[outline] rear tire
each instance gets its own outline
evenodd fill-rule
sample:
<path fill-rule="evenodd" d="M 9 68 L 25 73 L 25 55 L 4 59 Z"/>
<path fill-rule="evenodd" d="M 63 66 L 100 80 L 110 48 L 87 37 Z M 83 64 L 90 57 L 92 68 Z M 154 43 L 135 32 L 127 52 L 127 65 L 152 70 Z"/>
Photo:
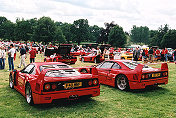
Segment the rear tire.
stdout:
<path fill-rule="evenodd" d="M 9 79 L 9 86 L 12 90 L 14 87 L 14 80 L 12 76 L 12 74 L 10 74 Z"/>
<path fill-rule="evenodd" d="M 28 83 L 25 88 L 25 96 L 26 100 L 29 105 L 33 105 L 33 103 L 32 90 L 30 84 Z"/>
<path fill-rule="evenodd" d="M 127 90 L 129 89 L 129 85 L 127 77 L 124 75 L 118 75 L 116 78 L 115 82 L 115 86 L 120 90 L 122 91 Z"/>

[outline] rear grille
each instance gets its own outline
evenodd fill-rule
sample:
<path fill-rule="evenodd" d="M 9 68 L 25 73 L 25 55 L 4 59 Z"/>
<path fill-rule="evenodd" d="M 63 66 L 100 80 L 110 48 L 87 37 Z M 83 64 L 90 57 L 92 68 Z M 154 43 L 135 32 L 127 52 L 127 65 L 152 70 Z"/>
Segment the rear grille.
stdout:
<path fill-rule="evenodd" d="M 46 92 L 54 91 L 67 90 L 80 88 L 84 88 L 98 86 L 99 84 L 98 80 L 96 77 L 95 79 L 91 79 L 77 80 L 65 81 L 55 82 L 45 83 L 43 87 L 43 91 Z M 69 83 L 71 86 L 72 83 L 77 84 L 77 83 L 81 83 L 81 86 L 71 87 L 67 87 L 66 89 L 65 85 Z M 95 86 L 94 84 L 90 85 L 89 84 L 90 81 L 94 82 L 93 81 L 93 80 L 97 80 L 97 84 Z M 45 90 L 45 88 L 44 88 L 46 84 L 50 84 L 50 86 L 51 86 L 49 90 Z M 54 83 L 56 85 L 56 89 L 54 89 L 53 91 L 52 86 Z"/>

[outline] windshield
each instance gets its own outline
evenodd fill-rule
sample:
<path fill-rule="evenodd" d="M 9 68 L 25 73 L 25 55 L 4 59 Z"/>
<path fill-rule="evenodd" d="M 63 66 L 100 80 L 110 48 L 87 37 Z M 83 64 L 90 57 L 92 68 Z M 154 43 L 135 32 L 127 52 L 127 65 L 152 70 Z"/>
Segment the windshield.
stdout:
<path fill-rule="evenodd" d="M 135 69 L 136 68 L 139 63 L 140 65 L 140 63 L 133 61 L 129 62 L 122 62 L 123 64 L 127 66 L 127 67 L 131 69 Z M 143 69 L 146 68 L 152 68 L 146 65 L 144 65 Z"/>

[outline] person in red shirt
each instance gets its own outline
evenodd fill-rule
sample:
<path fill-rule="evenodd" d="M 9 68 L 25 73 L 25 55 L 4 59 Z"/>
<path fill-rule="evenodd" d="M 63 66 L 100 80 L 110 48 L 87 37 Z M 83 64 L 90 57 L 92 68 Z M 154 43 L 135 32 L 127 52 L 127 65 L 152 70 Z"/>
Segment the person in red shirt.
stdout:
<path fill-rule="evenodd" d="M 145 56 L 148 57 L 148 52 L 147 47 L 145 51 Z"/>
<path fill-rule="evenodd" d="M 37 53 L 35 49 L 33 48 L 29 51 L 30 57 L 30 63 L 35 62 L 36 53 Z"/>
<path fill-rule="evenodd" d="M 165 60 L 167 63 L 167 57 L 168 51 L 166 47 L 164 51 Z"/>

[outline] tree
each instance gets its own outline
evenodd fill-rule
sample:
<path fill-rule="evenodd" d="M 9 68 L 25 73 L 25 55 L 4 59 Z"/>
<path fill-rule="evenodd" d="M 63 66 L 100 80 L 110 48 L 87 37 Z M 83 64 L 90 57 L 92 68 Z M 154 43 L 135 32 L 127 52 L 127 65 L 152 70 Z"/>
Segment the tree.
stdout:
<path fill-rule="evenodd" d="M 70 41 L 73 41 L 74 34 L 72 33 L 71 29 L 73 26 L 73 24 L 66 23 L 56 22 L 56 24 L 62 31 L 63 35 L 64 35 L 67 42 L 68 43 L 70 43 Z"/>
<path fill-rule="evenodd" d="M 109 44 L 110 44 L 115 47 L 124 47 L 125 44 L 127 40 L 127 38 L 123 30 L 123 28 L 117 25 L 118 26 L 113 27 L 110 31 L 108 38 L 108 40 Z"/>
<path fill-rule="evenodd" d="M 14 28 L 15 30 L 15 24 L 10 21 L 7 21 L 4 25 L 5 32 L 4 37 L 4 39 L 6 39 L 10 41 L 10 40 L 14 41 L 15 39 L 15 35 L 14 30 L 15 32 Z"/>
<path fill-rule="evenodd" d="M 165 48 L 166 47 L 176 49 L 176 30 L 169 30 L 164 36 L 161 42 L 161 47 Z"/>
<path fill-rule="evenodd" d="M 97 42 L 100 36 L 101 28 L 96 25 L 92 26 L 89 27 L 90 33 L 89 37 L 90 35 L 89 39 L 89 42 Z"/>
<path fill-rule="evenodd" d="M 16 19 L 15 35 L 15 40 L 20 41 L 26 41 L 30 40 L 30 35 L 29 35 L 31 32 L 31 26 L 28 20 L 23 20 L 25 19 L 19 20 L 21 19 Z"/>
<path fill-rule="evenodd" d="M 54 41 L 55 37 L 56 37 L 55 35 L 57 28 L 53 20 L 52 21 L 50 17 L 43 17 L 39 19 L 37 23 L 37 25 L 35 29 L 34 36 L 33 36 L 35 40 L 36 41 L 41 42 L 45 44 L 49 44 L 47 43 Z"/>
<path fill-rule="evenodd" d="M 55 32 L 54 43 L 60 43 L 58 44 L 62 43 L 65 43 L 66 41 L 65 37 L 62 32 L 62 31 L 58 26 Z"/>
<path fill-rule="evenodd" d="M 140 43 L 148 44 L 149 42 L 149 28 L 145 26 L 144 27 L 142 26 L 138 27 L 134 25 L 131 31 L 130 37 L 133 42 L 135 43 L 139 43 L 142 44 Z"/>
<path fill-rule="evenodd" d="M 74 41 L 78 43 L 79 46 L 80 44 L 80 42 L 85 41 L 87 41 L 90 34 L 89 29 L 88 20 L 86 19 L 81 19 L 74 21 L 72 29 L 72 33 L 73 32 L 75 36 L 74 37 Z"/>

